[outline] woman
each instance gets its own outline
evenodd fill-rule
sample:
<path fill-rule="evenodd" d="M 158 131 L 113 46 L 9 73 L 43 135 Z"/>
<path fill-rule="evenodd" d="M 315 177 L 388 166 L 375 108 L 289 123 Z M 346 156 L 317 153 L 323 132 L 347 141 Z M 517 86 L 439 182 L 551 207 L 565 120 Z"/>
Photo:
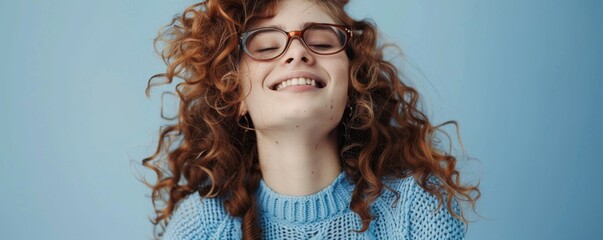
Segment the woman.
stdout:
<path fill-rule="evenodd" d="M 167 71 L 150 79 L 165 78 L 169 84 L 176 78 L 184 79 L 176 88 L 181 101 L 177 123 L 162 129 L 156 153 L 142 162 L 157 173 L 158 181 L 150 185 L 157 215 L 153 223 L 168 227 L 158 234 L 166 239 L 371 239 L 457 239 L 463 237 L 465 220 L 457 201 L 467 201 L 473 205 L 479 196 L 478 187 L 461 185 L 454 157 L 437 150 L 432 142 L 436 129 L 417 107 L 418 93 L 402 83 L 395 67 L 383 59 L 382 49 L 377 46 L 377 30 L 370 22 L 352 20 L 343 9 L 347 1 L 311 0 L 256 1 L 246 0 L 210 0 L 190 7 L 159 35 L 158 41 L 165 42 L 162 55 L 168 66 Z M 159 83 L 150 80 L 148 89 Z"/>

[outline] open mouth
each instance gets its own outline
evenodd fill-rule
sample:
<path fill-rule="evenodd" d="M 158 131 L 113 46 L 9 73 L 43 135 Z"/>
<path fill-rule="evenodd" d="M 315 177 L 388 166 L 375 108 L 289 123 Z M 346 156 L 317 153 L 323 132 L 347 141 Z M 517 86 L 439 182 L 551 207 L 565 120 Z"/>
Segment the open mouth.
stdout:
<path fill-rule="evenodd" d="M 270 89 L 277 91 L 278 91 L 291 86 L 311 86 L 317 88 L 322 88 L 326 86 L 322 81 L 309 78 L 300 77 L 298 78 L 293 78 L 285 80 L 281 82 L 277 83 L 270 87 Z"/>

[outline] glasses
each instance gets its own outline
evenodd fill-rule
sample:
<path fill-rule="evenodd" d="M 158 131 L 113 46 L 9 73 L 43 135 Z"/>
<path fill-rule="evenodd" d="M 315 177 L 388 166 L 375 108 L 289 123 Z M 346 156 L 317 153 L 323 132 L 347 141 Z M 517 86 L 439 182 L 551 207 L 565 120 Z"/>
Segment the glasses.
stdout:
<path fill-rule="evenodd" d="M 313 24 L 299 31 L 293 31 L 287 32 L 277 28 L 272 27 L 260 28 L 245 32 L 241 36 L 241 44 L 244 52 L 252 58 L 258 60 L 272 60 L 282 55 L 288 48 L 293 38 L 297 38 L 307 49 L 316 54 L 323 55 L 328 55 L 335 54 L 343 50 L 353 35 L 351 29 L 345 26 L 332 24 L 321 23 L 319 24 Z"/>

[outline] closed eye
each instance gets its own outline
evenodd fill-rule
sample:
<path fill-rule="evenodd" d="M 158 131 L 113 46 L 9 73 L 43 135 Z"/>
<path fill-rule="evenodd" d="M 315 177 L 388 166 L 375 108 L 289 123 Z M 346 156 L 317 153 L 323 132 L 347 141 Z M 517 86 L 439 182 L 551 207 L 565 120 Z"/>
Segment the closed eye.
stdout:
<path fill-rule="evenodd" d="M 311 44 L 310 47 L 312 47 L 314 49 L 329 49 L 334 47 L 333 45 L 329 44 Z"/>
<path fill-rule="evenodd" d="M 255 50 L 258 52 L 263 52 L 274 51 L 280 49 L 277 47 L 270 47 L 268 48 L 263 48 Z"/>

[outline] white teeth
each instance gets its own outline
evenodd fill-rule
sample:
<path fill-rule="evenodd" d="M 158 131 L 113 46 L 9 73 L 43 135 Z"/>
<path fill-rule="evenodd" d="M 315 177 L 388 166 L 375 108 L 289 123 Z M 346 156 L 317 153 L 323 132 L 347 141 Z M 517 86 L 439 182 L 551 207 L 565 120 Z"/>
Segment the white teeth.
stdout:
<path fill-rule="evenodd" d="M 277 85 L 276 88 L 277 91 L 290 86 L 295 86 L 310 85 L 314 87 L 318 87 L 317 86 L 316 80 L 312 79 L 304 78 L 305 77 L 302 77 L 298 78 L 294 78 L 286 80 Z"/>

